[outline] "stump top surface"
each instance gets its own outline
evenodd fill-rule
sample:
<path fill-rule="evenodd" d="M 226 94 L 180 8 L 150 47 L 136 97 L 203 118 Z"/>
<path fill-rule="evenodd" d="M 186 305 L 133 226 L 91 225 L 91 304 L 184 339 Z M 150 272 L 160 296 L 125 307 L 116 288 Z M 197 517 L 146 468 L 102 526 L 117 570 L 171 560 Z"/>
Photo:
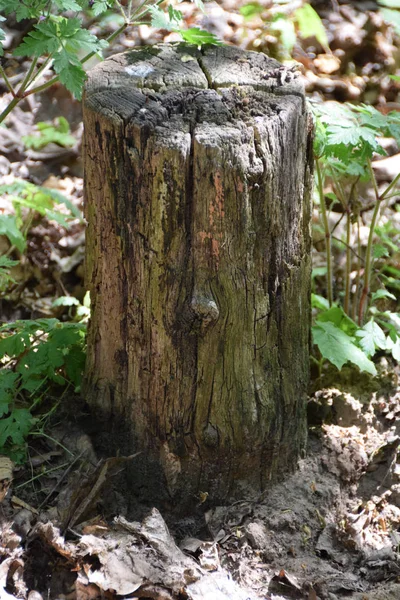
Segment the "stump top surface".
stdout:
<path fill-rule="evenodd" d="M 293 94 L 304 98 L 304 88 L 302 83 L 297 77 L 297 73 L 262 53 L 252 52 L 229 46 L 208 46 L 200 50 L 194 46 L 182 43 L 174 45 L 162 44 L 145 48 L 133 49 L 123 53 L 114 55 L 91 70 L 86 86 L 86 99 L 90 98 L 93 94 L 107 90 L 134 88 L 142 90 L 161 92 L 171 89 L 178 90 L 182 88 L 215 89 L 237 86 L 249 86 L 256 90 L 287 95 Z"/>

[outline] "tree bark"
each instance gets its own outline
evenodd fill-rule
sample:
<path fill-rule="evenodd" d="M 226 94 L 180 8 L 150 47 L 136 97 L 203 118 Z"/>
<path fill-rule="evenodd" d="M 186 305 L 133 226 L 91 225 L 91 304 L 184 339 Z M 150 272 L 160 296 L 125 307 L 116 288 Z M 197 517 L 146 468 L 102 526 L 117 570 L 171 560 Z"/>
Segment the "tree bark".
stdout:
<path fill-rule="evenodd" d="M 310 186 L 312 126 L 306 109 L 302 85 L 294 73 L 264 55 L 228 47 L 209 47 L 201 51 L 184 44 L 133 50 L 110 58 L 90 72 L 84 100 L 85 152 L 85 193 L 87 229 L 86 274 L 93 305 L 88 334 L 88 351 L 85 394 L 97 415 L 104 419 L 116 445 L 123 452 L 144 451 L 132 467 L 134 492 L 153 500 L 169 497 L 174 502 L 197 502 L 208 497 L 211 502 L 263 492 L 273 479 L 294 468 L 307 439 L 305 407 L 309 368 L 310 302 Z"/>

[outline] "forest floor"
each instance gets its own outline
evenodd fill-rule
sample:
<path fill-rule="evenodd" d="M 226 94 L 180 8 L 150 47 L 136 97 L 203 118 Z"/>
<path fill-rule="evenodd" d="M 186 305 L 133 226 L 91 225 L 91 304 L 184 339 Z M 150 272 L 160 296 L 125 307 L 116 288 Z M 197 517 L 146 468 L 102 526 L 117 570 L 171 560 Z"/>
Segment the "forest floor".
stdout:
<path fill-rule="evenodd" d="M 5 457 L 0 457 L 1 497 L 0 598 L 38 600 L 46 598 L 110 599 L 118 597 L 166 600 L 278 600 L 282 599 L 329 600 L 398 600 L 400 593 L 400 400 L 399 366 L 386 356 L 379 357 L 377 378 L 346 367 L 340 373 L 333 367 L 326 367 L 312 378 L 309 400 L 309 439 L 307 455 L 295 473 L 256 500 L 209 508 L 206 501 L 196 508 L 196 515 L 177 522 L 154 509 L 140 522 L 131 520 L 113 474 L 124 468 L 122 457 L 99 461 L 91 439 L 80 425 L 89 418 L 79 400 L 67 391 L 62 398 L 66 408 L 56 414 L 44 436 L 29 439 L 29 462 L 15 468 L 11 489 L 6 495 L 10 464 Z M 303 76 L 309 96 L 327 100 L 367 102 L 383 110 L 400 110 L 400 86 L 388 76 L 399 72 L 400 38 L 385 21 L 373 0 L 353 3 L 318 2 L 314 4 L 324 21 L 332 53 L 323 49 L 315 39 L 297 40 L 292 56 L 303 65 Z M 81 210 L 83 202 L 81 147 L 82 126 L 81 105 L 58 85 L 19 104 L 0 131 L 0 183 L 11 185 L 17 178 L 60 191 Z M 82 302 L 85 294 L 83 278 L 84 223 L 77 218 L 68 229 L 36 215 L 28 233 L 28 250 L 12 272 L 17 284 L 0 300 L 1 320 L 48 317 L 68 318 L 69 307 L 53 307 L 53 301 L 61 295 L 70 295 Z M 228 43 L 286 58 L 279 38 L 261 14 L 246 22 L 233 0 L 222 0 L 219 4 L 207 2 L 207 17 L 197 16 L 191 3 L 180 4 L 189 26 L 201 25 Z M 34 124 L 60 117 L 67 119 L 76 142 L 68 148 L 53 143 L 36 150 L 27 148 L 21 137 L 37 133 Z M 156 32 L 144 25 L 120 38 L 112 53 L 142 44 L 177 40 L 176 35 Z M 389 157 L 381 159 L 379 181 L 389 181 L 400 169 L 400 151 L 392 141 L 387 144 Z M 24 63 L 8 59 L 9 75 L 18 79 L 24 71 Z M 7 195 L 0 198 L 0 212 L 12 215 L 13 204 Z M 325 257 L 317 242 L 314 251 L 314 266 L 323 265 Z M 5 239 L 0 236 L 0 254 L 9 250 Z M 343 252 L 335 247 L 335 259 L 340 266 Z M 10 39 L 20 33 L 10 26 Z M 54 397 L 44 401 L 49 412 Z"/>

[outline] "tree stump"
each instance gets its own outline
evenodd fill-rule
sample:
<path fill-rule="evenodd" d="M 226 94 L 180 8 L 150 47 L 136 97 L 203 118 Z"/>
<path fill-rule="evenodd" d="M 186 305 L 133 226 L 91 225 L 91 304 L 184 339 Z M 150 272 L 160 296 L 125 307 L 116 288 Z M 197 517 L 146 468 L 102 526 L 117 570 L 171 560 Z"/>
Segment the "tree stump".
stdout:
<path fill-rule="evenodd" d="M 270 482 L 294 467 L 307 439 L 305 407 L 309 367 L 310 310 L 310 208 L 312 125 L 306 109 L 302 85 L 294 73 L 267 56 L 230 47 L 208 47 L 201 50 L 183 44 L 139 49 L 116 55 L 94 68 L 89 75 L 84 100 L 85 151 L 85 195 L 87 223 L 86 275 L 93 309 L 89 328 L 85 394 L 95 413 L 102 418 L 115 446 L 125 453 L 143 452 L 132 464 L 132 491 L 153 501 L 169 498 L 174 503 L 208 498 L 212 503 L 264 491 Z"/>

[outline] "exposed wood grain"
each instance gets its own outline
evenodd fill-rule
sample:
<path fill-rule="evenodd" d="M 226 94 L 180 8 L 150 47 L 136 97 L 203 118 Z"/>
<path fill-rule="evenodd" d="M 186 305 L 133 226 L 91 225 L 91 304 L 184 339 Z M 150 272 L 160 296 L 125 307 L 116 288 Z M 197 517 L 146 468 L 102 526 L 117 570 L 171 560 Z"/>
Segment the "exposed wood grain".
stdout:
<path fill-rule="evenodd" d="M 207 492 L 212 502 L 261 491 L 295 465 L 306 439 L 305 404 L 309 368 L 310 296 L 310 210 L 311 128 L 299 79 L 266 56 L 229 47 L 198 50 L 192 47 L 165 45 L 118 54 L 95 68 L 90 74 L 84 100 L 87 243 L 87 278 L 92 300 L 92 318 L 89 328 L 86 397 L 113 432 L 113 443 L 129 454 L 144 448 L 143 459 L 134 463 L 134 491 L 153 499 L 162 496 L 195 502 L 198 492 Z"/>

